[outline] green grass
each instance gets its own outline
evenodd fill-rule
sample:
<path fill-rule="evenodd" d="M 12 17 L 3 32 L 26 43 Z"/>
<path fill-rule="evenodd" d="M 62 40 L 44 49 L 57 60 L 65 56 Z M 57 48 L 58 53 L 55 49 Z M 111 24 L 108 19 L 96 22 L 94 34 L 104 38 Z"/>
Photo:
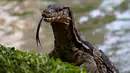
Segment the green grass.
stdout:
<path fill-rule="evenodd" d="M 2 45 L 0 45 L 0 73 L 86 73 L 85 69 L 77 67 L 65 62 L 62 62 L 58 59 L 54 60 L 54 59 L 47 57 L 49 56 L 41 53 L 25 52 L 24 52 L 17 50 L 16 50 L 13 48 L 6 47 Z"/>
<path fill-rule="evenodd" d="M 129 0 L 124 0 L 119 6 L 115 7 L 115 10 L 120 10 L 122 12 L 130 8 L 129 7 L 128 4 L 129 6 Z"/>
<path fill-rule="evenodd" d="M 93 10 L 96 9 L 98 9 L 96 8 L 100 5 L 101 1 L 102 0 L 89 0 L 85 1 L 87 0 L 83 0 L 79 2 L 82 4 L 78 5 L 73 3 L 69 4 L 70 2 L 69 3 L 68 2 L 69 6 L 74 13 L 75 14 L 79 14 L 88 13 Z"/>
<path fill-rule="evenodd" d="M 70 8 L 74 11 L 72 12 L 79 13 L 88 12 L 94 9 L 95 7 L 91 5 L 87 6 L 79 7 L 81 6 L 74 6 Z"/>
<path fill-rule="evenodd" d="M 81 24 L 83 25 L 78 26 L 79 28 L 78 29 L 82 32 L 89 32 L 97 28 L 101 28 L 102 27 L 106 24 L 115 20 L 115 16 L 113 14 L 109 14 L 104 17 L 102 17 L 100 18 L 101 17 L 93 18 L 89 19 L 88 22 Z"/>
<path fill-rule="evenodd" d="M 86 39 L 92 43 L 94 44 L 92 45 L 95 45 L 103 42 L 104 38 L 104 34 L 106 31 L 106 30 L 99 32 L 98 32 L 93 35 L 92 33 L 95 29 L 99 29 L 102 28 L 107 24 L 115 20 L 116 19 L 114 15 L 112 14 L 106 14 L 105 17 L 103 17 L 91 18 L 86 22 L 85 22 L 82 24 L 81 25 L 77 25 L 78 30 L 84 35 L 85 39 Z M 95 38 L 99 38 L 97 39 L 95 41 Z"/>

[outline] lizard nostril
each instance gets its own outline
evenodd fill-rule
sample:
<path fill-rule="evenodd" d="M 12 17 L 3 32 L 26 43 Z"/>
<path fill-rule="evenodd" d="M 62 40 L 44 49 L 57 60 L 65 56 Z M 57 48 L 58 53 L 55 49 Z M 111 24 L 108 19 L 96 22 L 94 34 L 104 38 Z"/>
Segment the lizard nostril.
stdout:
<path fill-rule="evenodd" d="M 46 15 L 43 11 L 42 16 L 44 16 L 45 18 Z"/>
<path fill-rule="evenodd" d="M 49 12 L 46 10 L 42 12 L 47 13 Z"/>
<path fill-rule="evenodd" d="M 51 13 L 53 11 L 51 10 L 46 10 L 42 12 L 46 13 Z"/>

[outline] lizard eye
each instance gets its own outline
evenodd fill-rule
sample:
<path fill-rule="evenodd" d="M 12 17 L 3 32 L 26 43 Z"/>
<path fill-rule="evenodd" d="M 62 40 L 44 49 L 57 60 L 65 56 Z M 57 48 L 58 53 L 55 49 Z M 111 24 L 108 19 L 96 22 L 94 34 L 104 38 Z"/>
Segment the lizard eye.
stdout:
<path fill-rule="evenodd" d="M 64 10 L 60 8 L 55 11 L 59 11 Z"/>
<path fill-rule="evenodd" d="M 62 7 L 64 8 L 59 8 L 55 11 L 60 11 L 64 9 L 67 9 L 69 7 Z"/>

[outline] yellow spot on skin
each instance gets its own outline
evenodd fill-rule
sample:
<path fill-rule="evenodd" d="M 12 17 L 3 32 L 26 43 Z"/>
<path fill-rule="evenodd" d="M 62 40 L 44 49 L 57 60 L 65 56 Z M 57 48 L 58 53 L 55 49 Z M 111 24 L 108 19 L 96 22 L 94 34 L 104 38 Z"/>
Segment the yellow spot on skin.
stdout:
<path fill-rule="evenodd" d="M 71 18 L 69 17 L 66 18 L 69 20 L 71 20 Z"/>
<path fill-rule="evenodd" d="M 57 18 L 60 19 L 60 17 Z"/>
<path fill-rule="evenodd" d="M 45 18 L 50 21 L 52 19 L 50 18 Z"/>
<path fill-rule="evenodd" d="M 48 12 L 51 13 L 51 11 Z"/>
<path fill-rule="evenodd" d="M 66 22 L 65 22 L 64 23 L 68 25 L 70 24 Z"/>
<path fill-rule="evenodd" d="M 53 16 L 52 20 L 56 19 L 54 18 Z"/>

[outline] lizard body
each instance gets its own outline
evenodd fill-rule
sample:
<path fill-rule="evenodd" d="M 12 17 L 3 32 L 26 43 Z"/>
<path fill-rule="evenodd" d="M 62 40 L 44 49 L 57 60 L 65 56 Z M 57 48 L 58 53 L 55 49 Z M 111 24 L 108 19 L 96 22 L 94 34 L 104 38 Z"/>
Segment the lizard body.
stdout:
<path fill-rule="evenodd" d="M 105 54 L 100 50 L 95 49 L 87 40 L 82 39 L 78 33 L 76 28 L 75 27 L 75 22 L 73 17 L 72 12 L 68 6 L 67 5 L 59 4 L 52 4 L 54 5 L 49 5 L 46 10 L 42 12 L 42 18 L 38 26 L 36 36 L 36 41 L 40 43 L 39 37 L 38 35 L 42 19 L 43 20 L 47 22 L 50 22 L 52 27 L 55 40 L 54 44 L 54 49 L 50 52 L 49 56 L 55 58 L 59 58 L 63 61 L 70 62 L 70 63 L 74 63 L 78 66 L 79 66 L 83 67 L 87 69 L 89 73 L 119 73 L 119 71 L 118 70 Z"/>

